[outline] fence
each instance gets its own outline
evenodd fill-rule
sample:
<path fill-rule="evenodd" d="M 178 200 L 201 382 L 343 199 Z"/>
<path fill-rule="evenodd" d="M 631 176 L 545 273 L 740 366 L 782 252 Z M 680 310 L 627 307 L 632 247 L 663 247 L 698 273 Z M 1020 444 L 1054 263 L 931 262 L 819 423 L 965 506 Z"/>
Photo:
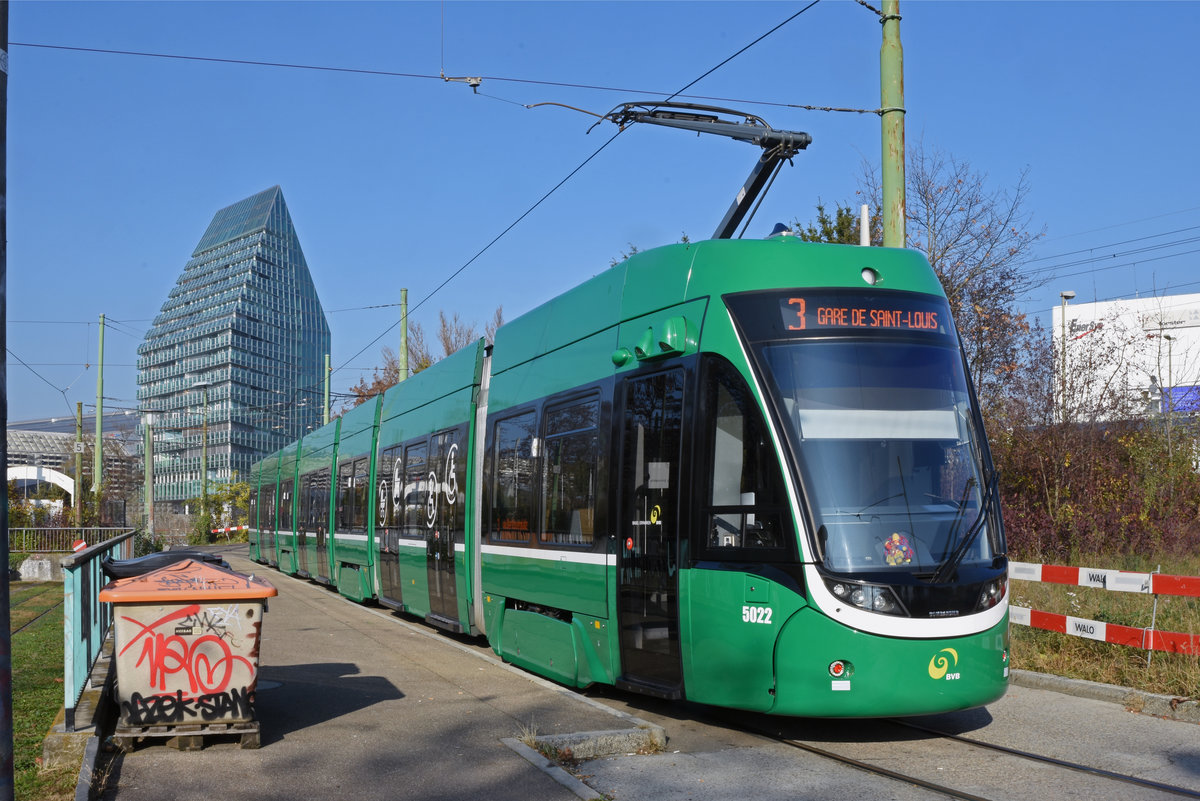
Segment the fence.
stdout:
<path fill-rule="evenodd" d="M 132 557 L 135 531 L 126 529 L 120 533 L 61 560 L 64 576 L 64 693 L 65 725 L 66 731 L 74 731 L 76 707 L 84 691 L 91 668 L 99 654 L 112 624 L 113 613 L 111 604 L 102 604 L 97 597 L 107 581 L 100 566 L 104 557 L 125 558 Z M 79 539 L 77 528 L 69 530 L 74 538 Z M 112 533 L 114 529 L 93 529 Z"/>
<path fill-rule="evenodd" d="M 1200 597 L 1200 577 L 1192 577 L 1017 562 L 1010 562 L 1009 579 L 1091 587 L 1113 591 L 1149 594 L 1155 596 L 1155 611 L 1158 595 Z M 1147 650 L 1200 655 L 1200 634 L 1156 631 L 1153 617 L 1150 628 L 1140 628 L 1046 612 L 1013 605 L 1010 609 L 1010 622 L 1109 643 L 1138 647 Z"/>
<path fill-rule="evenodd" d="M 9 530 L 9 553 L 71 553 L 74 549 L 74 543 L 79 540 L 84 540 L 89 547 L 99 544 L 112 537 L 129 530 L 127 528 L 86 527 L 82 528 L 18 528 Z"/>

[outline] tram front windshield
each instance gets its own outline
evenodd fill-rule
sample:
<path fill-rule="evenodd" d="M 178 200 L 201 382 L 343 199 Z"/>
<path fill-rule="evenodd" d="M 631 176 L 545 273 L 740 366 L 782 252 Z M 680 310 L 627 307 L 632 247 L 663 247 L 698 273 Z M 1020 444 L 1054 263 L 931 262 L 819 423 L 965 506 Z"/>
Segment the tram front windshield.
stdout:
<path fill-rule="evenodd" d="M 910 300 L 897 293 L 881 302 L 876 296 L 815 298 L 809 293 L 808 324 L 788 325 L 798 299 L 782 300 L 784 327 L 774 337 L 759 324 L 753 326 L 763 338 L 753 346 L 792 448 L 813 519 L 818 555 L 827 570 L 838 573 L 906 573 L 926 578 L 951 560 L 959 565 L 990 564 L 1001 546 L 990 529 L 984 496 L 988 489 L 976 420 L 957 340 L 943 299 Z M 877 327 L 842 325 L 839 320 L 872 319 L 871 311 L 899 311 L 905 316 L 876 315 L 873 319 L 898 322 Z M 819 325 L 815 313 L 824 313 L 832 325 Z M 843 318 L 831 317 L 830 311 L 852 310 Z M 920 320 L 923 331 L 907 325 L 910 320 Z"/>

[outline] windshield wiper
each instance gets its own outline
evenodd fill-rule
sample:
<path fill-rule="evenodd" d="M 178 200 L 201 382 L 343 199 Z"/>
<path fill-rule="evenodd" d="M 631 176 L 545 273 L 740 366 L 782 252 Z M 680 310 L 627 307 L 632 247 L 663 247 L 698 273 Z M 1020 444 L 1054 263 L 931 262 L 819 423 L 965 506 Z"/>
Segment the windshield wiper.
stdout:
<path fill-rule="evenodd" d="M 993 469 L 984 491 L 984 496 L 979 515 L 968 530 L 961 541 L 950 556 L 935 572 L 931 579 L 931 583 L 941 583 L 954 573 L 970 549 L 985 524 L 997 490 L 998 472 Z"/>

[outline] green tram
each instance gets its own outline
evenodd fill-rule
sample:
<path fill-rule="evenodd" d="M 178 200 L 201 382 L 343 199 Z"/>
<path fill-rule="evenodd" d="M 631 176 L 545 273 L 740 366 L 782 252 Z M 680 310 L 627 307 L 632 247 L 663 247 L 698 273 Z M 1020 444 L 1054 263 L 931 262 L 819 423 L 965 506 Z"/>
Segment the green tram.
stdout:
<path fill-rule="evenodd" d="M 994 474 L 966 364 L 943 291 L 927 261 L 914 251 L 806 243 L 787 235 L 760 240 L 713 240 L 645 250 L 499 329 L 493 347 L 480 340 L 255 465 L 251 551 L 257 561 L 334 586 L 349 598 L 379 603 L 445 630 L 482 636 L 503 659 L 572 687 L 603 683 L 664 697 L 785 715 L 866 717 L 927 714 L 984 705 L 1004 695 L 1008 679 L 1007 558 Z"/>

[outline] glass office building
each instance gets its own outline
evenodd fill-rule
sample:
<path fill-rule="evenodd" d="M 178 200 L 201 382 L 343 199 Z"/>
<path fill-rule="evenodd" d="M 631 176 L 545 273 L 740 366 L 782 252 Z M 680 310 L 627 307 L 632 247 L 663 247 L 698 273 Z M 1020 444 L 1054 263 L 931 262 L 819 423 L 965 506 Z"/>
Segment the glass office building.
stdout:
<path fill-rule="evenodd" d="M 322 424 L 325 358 L 330 351 L 330 331 L 280 188 L 276 186 L 217 211 L 138 350 L 138 402 L 144 418 L 151 420 L 154 434 L 154 498 L 182 510 L 183 502 L 202 495 L 201 467 L 206 443 L 209 492 L 219 483 L 248 476 L 251 463 Z"/>

